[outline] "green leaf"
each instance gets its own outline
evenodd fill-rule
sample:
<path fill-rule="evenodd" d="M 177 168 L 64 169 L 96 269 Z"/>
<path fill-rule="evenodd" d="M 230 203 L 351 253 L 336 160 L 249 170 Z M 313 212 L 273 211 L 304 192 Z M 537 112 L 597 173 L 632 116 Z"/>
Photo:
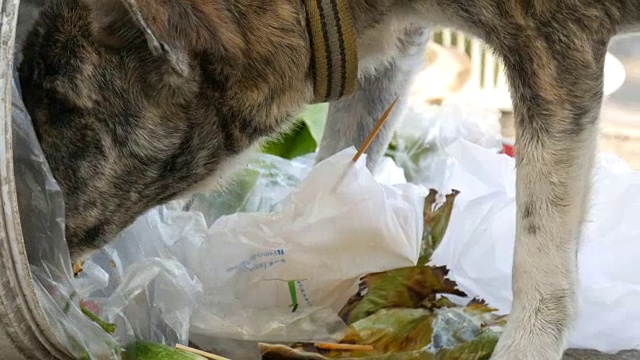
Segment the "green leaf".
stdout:
<path fill-rule="evenodd" d="M 277 138 L 266 143 L 262 151 L 266 153 L 284 158 L 289 160 L 315 151 L 317 147 L 316 141 L 313 137 L 308 126 L 304 122 L 296 124 L 293 130 L 284 134 L 279 138 Z"/>
<path fill-rule="evenodd" d="M 449 271 L 442 267 L 431 267 L 419 266 L 392 270 L 387 272 L 370 274 L 363 277 L 360 286 L 361 291 L 350 299 L 346 306 L 341 310 L 340 315 L 347 324 L 352 324 L 371 315 L 384 308 L 404 308 L 413 309 L 421 307 L 423 302 L 428 299 L 435 304 L 437 294 L 449 294 L 461 296 L 467 296 L 456 288 L 456 283 L 445 278 Z M 364 289 L 368 290 L 365 295 L 361 295 Z"/>
<path fill-rule="evenodd" d="M 301 115 L 301 120 L 305 122 L 312 136 L 318 145 L 320 143 L 324 130 L 328 114 L 329 107 L 329 103 L 322 103 L 318 104 L 311 105 L 305 108 Z"/>
<path fill-rule="evenodd" d="M 310 153 L 315 152 L 321 140 L 323 134 L 329 107 L 328 103 L 309 105 L 297 118 L 297 122 L 293 129 L 283 134 L 278 138 L 267 142 L 263 148 L 263 152 L 287 159 L 290 159 Z"/>

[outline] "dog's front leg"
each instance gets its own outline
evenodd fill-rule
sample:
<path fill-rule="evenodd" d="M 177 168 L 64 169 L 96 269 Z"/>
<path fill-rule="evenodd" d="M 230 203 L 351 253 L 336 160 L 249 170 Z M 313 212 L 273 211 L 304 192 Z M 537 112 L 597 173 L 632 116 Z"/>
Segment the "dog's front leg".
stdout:
<path fill-rule="evenodd" d="M 543 34 L 523 29 L 521 41 L 497 47 L 504 57 L 514 101 L 517 135 L 517 235 L 513 271 L 513 305 L 508 324 L 493 355 L 492 360 L 560 360 L 565 347 L 576 310 L 577 256 L 578 239 L 590 196 L 591 172 L 596 150 L 597 124 L 602 100 L 604 60 L 608 38 L 585 33 L 577 26 L 565 25 L 566 33 Z"/>
<path fill-rule="evenodd" d="M 396 53 L 391 56 L 391 61 L 382 63 L 375 71 L 361 71 L 356 92 L 349 97 L 331 103 L 326 125 L 316 161 L 321 161 L 346 148 L 353 146 L 357 148 L 361 146 L 383 114 L 392 103 L 396 97 L 400 97 L 397 104 L 382 128 L 367 151 L 367 167 L 373 170 L 383 155 L 390 141 L 395 126 L 400 118 L 405 114 L 408 102 L 408 91 L 417 72 L 421 70 L 424 65 L 424 54 L 430 34 L 428 29 L 421 27 L 410 27 L 402 34 L 397 43 Z"/>

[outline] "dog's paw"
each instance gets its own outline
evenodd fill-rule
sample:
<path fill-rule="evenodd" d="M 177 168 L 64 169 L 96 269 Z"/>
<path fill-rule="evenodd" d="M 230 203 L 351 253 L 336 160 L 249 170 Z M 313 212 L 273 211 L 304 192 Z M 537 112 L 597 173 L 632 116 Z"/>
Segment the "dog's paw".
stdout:
<path fill-rule="evenodd" d="M 561 360 L 562 354 L 559 355 L 554 352 L 541 352 L 537 350 L 533 350 L 527 347 L 522 348 L 516 347 L 510 347 L 505 350 L 496 350 L 490 359 L 491 360 Z"/>
<path fill-rule="evenodd" d="M 538 332 L 532 331 L 532 326 L 515 326 L 507 326 L 498 343 L 490 360 L 561 360 L 564 350 L 564 341 L 560 340 L 551 333 Z"/>
<path fill-rule="evenodd" d="M 519 301 L 515 301 L 508 319 L 507 324 L 498 342 L 491 360 L 561 360 L 566 346 L 573 318 L 576 311 L 573 293 L 567 289 L 547 287 L 550 289 L 543 294 L 535 291 L 522 291 L 528 288 L 519 287 L 520 292 Z M 536 288 L 545 288 L 544 284 Z"/>

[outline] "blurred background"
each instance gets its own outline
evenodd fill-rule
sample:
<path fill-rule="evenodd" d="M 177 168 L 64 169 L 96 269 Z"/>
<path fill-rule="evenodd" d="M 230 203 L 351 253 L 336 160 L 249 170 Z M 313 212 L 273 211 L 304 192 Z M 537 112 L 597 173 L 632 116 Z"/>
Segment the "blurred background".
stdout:
<path fill-rule="evenodd" d="M 634 35 L 615 38 L 610 48 L 610 53 L 617 57 L 624 67 L 626 75 L 624 82 L 618 90 L 609 96 L 604 105 L 602 112 L 601 129 L 602 127 L 601 149 L 615 153 L 627 161 L 634 170 L 640 169 L 640 35 Z"/>
<path fill-rule="evenodd" d="M 482 42 L 459 32 L 444 29 L 434 33 L 433 40 L 426 56 L 429 64 L 415 86 L 416 91 L 415 95 L 429 103 L 435 105 L 452 99 L 476 102 L 484 106 L 501 109 L 502 114 L 500 122 L 502 134 L 506 143 L 513 141 L 514 133 L 511 104 L 502 73 L 502 67 L 499 61 L 487 50 Z M 635 170 L 640 169 L 640 34 L 615 37 L 610 47 L 605 70 L 605 91 L 606 97 L 602 111 L 601 124 L 600 150 L 614 153 L 624 159 Z"/>

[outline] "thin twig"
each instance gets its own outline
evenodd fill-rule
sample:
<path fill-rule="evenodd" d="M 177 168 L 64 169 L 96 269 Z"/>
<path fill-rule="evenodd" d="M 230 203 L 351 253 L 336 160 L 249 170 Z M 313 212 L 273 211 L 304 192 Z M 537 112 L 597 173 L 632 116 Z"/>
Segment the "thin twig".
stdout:
<path fill-rule="evenodd" d="M 232 360 L 227 358 L 209 353 L 196 349 L 179 344 L 177 344 L 176 347 L 177 349 L 193 353 L 204 357 L 209 359 L 216 360 Z"/>
<path fill-rule="evenodd" d="M 357 162 L 362 155 L 369 147 L 386 121 L 398 101 L 399 97 L 396 97 L 395 99 L 389 107 L 383 114 L 374 128 L 360 148 L 357 153 L 353 158 L 353 162 Z"/>

